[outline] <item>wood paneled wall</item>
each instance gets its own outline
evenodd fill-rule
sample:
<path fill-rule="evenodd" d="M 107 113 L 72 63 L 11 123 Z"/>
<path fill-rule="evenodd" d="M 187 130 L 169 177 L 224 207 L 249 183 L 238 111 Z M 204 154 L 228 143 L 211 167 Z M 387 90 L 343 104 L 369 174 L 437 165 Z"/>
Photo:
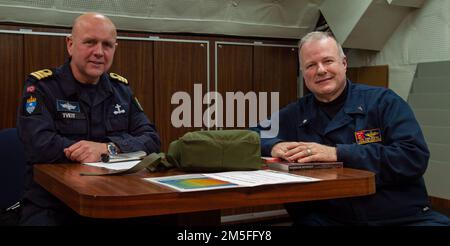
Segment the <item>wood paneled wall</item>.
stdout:
<path fill-rule="evenodd" d="M 241 91 L 245 93 L 253 90 L 253 46 L 240 45 L 218 44 L 218 51 L 217 63 L 218 71 L 218 86 L 217 91 L 224 95 L 226 92 Z"/>
<path fill-rule="evenodd" d="M 294 101 L 297 97 L 297 83 L 294 83 L 299 75 L 298 70 L 299 68 L 298 63 L 297 48 L 285 47 L 255 46 L 254 49 L 254 90 L 258 92 L 279 92 L 279 103 L 281 108 Z"/>
<path fill-rule="evenodd" d="M 54 68 L 60 66 L 67 59 L 68 55 L 66 48 L 65 37 L 61 36 L 28 35 L 23 35 L 24 41 L 24 48 L 23 46 L 24 54 L 24 76 L 26 76 L 30 73 L 39 70 L 49 68 Z"/>
<path fill-rule="evenodd" d="M 234 109 L 226 108 L 227 103 L 231 103 L 226 98 L 226 92 L 241 92 L 245 94 L 248 92 L 253 91 L 253 47 L 245 45 L 235 45 L 221 44 L 218 45 L 217 60 L 217 91 L 222 95 L 223 99 L 222 116 L 223 114 L 223 127 L 227 129 L 233 128 L 231 129 L 245 128 L 237 126 L 238 109 L 238 105 L 234 102 Z M 248 117 L 249 107 L 248 102 L 245 107 L 246 116 Z M 248 126 L 249 118 L 245 116 L 245 125 Z M 234 123 L 227 126 L 227 122 Z"/>
<path fill-rule="evenodd" d="M 143 40 L 119 39 L 113 65 L 110 71 L 117 73 L 128 79 L 129 83 L 151 121 L 155 123 L 163 143 L 163 151 L 167 151 L 168 144 L 188 131 L 206 129 L 206 125 L 194 128 L 194 107 L 191 108 L 191 127 L 174 128 L 171 123 L 171 114 L 179 104 L 171 104 L 171 99 L 174 93 L 184 91 L 192 97 L 191 106 L 194 102 L 194 84 L 202 84 L 202 98 L 205 94 L 208 87 L 221 93 L 225 100 L 225 92 L 280 91 L 280 107 L 297 99 L 297 61 L 296 48 L 284 47 L 259 46 L 254 44 L 255 41 L 279 45 L 296 45 L 297 40 L 258 39 L 203 35 L 151 34 L 161 38 L 153 40 L 146 39 L 150 33 L 137 33 L 120 31 L 118 36 L 139 37 Z M 17 107 L 24 80 L 29 73 L 41 69 L 60 66 L 68 57 L 64 36 L 52 35 L 52 33 L 70 33 L 70 29 L 45 27 L 9 26 L 2 25 L 0 29 L 17 30 L 23 28 L 49 33 L 44 35 L 33 35 L 25 33 L 12 34 L 0 33 L 0 49 L 2 56 L 0 62 L 0 70 L 3 75 L 0 105 L 9 105 L 1 112 L 0 128 L 15 127 Z M 230 44 L 217 44 L 217 57 L 215 57 L 216 42 L 226 42 Z M 208 105 L 202 104 L 202 116 Z M 215 85 L 216 79 L 215 68 L 217 65 L 217 89 Z"/>
<path fill-rule="evenodd" d="M 23 35 L 9 34 L 0 34 L 0 74 L 2 75 L 0 81 L 0 104 L 2 108 L 0 119 L 0 129 L 14 127 L 16 123 L 16 118 L 17 108 L 21 97 L 20 93 L 22 89 L 24 76 L 23 62 L 24 58 L 23 49 Z"/>
<path fill-rule="evenodd" d="M 154 123 L 155 116 L 154 111 L 154 106 L 155 102 L 154 98 L 153 61 L 153 42 L 147 42 L 131 40 L 119 40 L 114 57 L 113 65 L 110 69 L 110 71 L 118 74 L 126 78 L 127 78 L 134 93 L 149 119 Z"/>
<path fill-rule="evenodd" d="M 269 92 L 279 92 L 279 109 L 297 99 L 297 83 L 298 71 L 297 48 L 278 46 L 259 46 L 236 44 L 218 44 L 218 51 L 217 64 L 218 70 L 218 86 L 217 90 L 225 97 L 225 92 L 231 92 L 242 91 L 244 94 L 248 92 L 253 91 L 257 93 L 262 92 L 267 92 L 268 96 L 267 108 L 270 112 L 270 103 L 272 99 Z M 247 113 L 245 121 L 248 128 L 249 122 L 248 113 L 250 108 L 248 102 L 245 109 Z M 234 115 L 234 120 L 236 123 L 236 116 L 237 107 L 235 104 Z M 224 99 L 224 105 L 226 100 Z"/>
<path fill-rule="evenodd" d="M 205 44 L 199 43 L 163 42 L 155 42 L 155 53 L 154 57 L 155 65 L 154 79 L 155 83 L 155 108 L 156 116 L 155 120 L 161 139 L 163 151 L 167 151 L 169 143 L 181 136 L 185 133 L 194 129 L 194 84 L 202 84 L 202 95 L 206 94 L 207 70 L 207 48 Z M 184 127 L 176 128 L 171 125 L 171 117 L 172 111 L 184 102 L 171 104 L 172 95 L 177 92 L 185 92 L 190 95 L 191 101 L 191 127 Z"/>
<path fill-rule="evenodd" d="M 388 88 L 389 84 L 389 69 L 388 65 L 380 65 L 376 66 L 372 66 L 358 67 L 347 68 L 347 74 L 348 78 L 354 82 L 361 83 L 369 85 L 383 87 Z"/>

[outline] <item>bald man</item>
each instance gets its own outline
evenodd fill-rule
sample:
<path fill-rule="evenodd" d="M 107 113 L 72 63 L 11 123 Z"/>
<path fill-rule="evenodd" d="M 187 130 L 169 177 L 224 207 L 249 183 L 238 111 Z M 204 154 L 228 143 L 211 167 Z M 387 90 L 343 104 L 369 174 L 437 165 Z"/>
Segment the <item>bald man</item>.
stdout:
<path fill-rule="evenodd" d="M 117 29 L 110 19 L 100 13 L 87 13 L 78 17 L 74 22 L 71 35 L 66 40 L 69 59 L 60 67 L 53 69 L 44 69 L 31 73 L 25 82 L 22 102 L 19 108 L 17 126 L 20 138 L 26 147 L 28 163 L 27 188 L 23 201 L 21 225 L 56 225 L 78 223 L 81 219 L 71 210 L 32 180 L 32 164 L 37 163 L 99 162 L 102 155 L 113 155 L 122 152 L 144 151 L 148 154 L 160 151 L 160 140 L 153 124 L 149 121 L 131 90 L 126 79 L 114 73 L 107 73 L 111 66 L 117 44 Z"/>

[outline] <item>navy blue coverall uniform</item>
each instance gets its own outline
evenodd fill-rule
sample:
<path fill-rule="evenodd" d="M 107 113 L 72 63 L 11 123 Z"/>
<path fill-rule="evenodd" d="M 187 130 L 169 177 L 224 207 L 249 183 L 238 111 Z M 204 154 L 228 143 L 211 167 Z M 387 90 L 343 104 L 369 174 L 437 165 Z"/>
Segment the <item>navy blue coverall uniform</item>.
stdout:
<path fill-rule="evenodd" d="M 28 158 L 27 187 L 23 201 L 23 209 L 22 224 L 57 224 L 64 220 L 64 214 L 65 206 L 32 180 L 32 163 L 65 163 L 70 162 L 62 150 L 81 140 L 85 140 L 97 142 L 114 142 L 122 152 L 145 151 L 146 153 L 159 152 L 160 146 L 160 140 L 154 126 L 149 122 L 137 100 L 133 95 L 126 79 L 116 74 L 103 74 L 96 85 L 87 85 L 77 82 L 72 73 L 68 60 L 63 66 L 52 70 L 46 69 L 32 73 L 25 82 L 22 102 L 19 107 L 17 126 L 20 138 L 24 145 Z"/>
<path fill-rule="evenodd" d="M 408 104 L 391 90 L 383 88 L 355 84 L 348 80 L 347 98 L 342 107 L 331 120 L 317 105 L 312 94 L 306 96 L 280 110 L 279 115 L 279 131 L 277 137 L 261 139 L 263 156 L 270 156 L 272 147 L 279 142 L 290 141 L 314 142 L 325 145 L 337 147 L 337 160 L 343 162 L 345 167 L 373 171 L 376 175 L 376 194 L 362 197 L 339 199 L 299 204 L 287 204 L 286 208 L 296 222 L 312 225 L 316 224 L 361 224 L 366 225 L 389 224 L 413 224 L 421 220 L 425 216 L 440 220 L 448 224 L 448 219 L 441 215 L 429 210 L 428 196 L 422 176 L 426 170 L 429 157 L 429 151 L 418 123 Z"/>

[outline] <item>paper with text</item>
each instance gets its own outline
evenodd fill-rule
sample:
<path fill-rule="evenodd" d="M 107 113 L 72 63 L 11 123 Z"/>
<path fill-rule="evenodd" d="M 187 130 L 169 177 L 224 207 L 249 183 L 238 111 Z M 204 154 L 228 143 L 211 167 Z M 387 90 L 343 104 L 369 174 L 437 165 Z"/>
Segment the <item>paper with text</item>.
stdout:
<path fill-rule="evenodd" d="M 208 190 L 229 188 L 242 187 L 251 187 L 261 185 L 274 184 L 291 183 L 310 182 L 319 181 L 319 179 L 269 170 L 260 170 L 256 171 L 239 171 L 203 174 L 192 174 L 150 178 L 144 178 L 144 180 L 168 187 L 183 192 Z"/>

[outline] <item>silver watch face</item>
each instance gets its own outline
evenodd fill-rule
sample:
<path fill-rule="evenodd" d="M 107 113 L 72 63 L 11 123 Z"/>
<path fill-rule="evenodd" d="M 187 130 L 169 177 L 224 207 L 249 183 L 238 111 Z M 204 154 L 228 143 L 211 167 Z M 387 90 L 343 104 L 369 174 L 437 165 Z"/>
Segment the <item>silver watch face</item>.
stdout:
<path fill-rule="evenodd" d="M 114 145 L 110 143 L 108 143 L 107 146 L 108 151 L 109 155 L 113 155 L 111 156 L 117 155 L 117 151 Z"/>

